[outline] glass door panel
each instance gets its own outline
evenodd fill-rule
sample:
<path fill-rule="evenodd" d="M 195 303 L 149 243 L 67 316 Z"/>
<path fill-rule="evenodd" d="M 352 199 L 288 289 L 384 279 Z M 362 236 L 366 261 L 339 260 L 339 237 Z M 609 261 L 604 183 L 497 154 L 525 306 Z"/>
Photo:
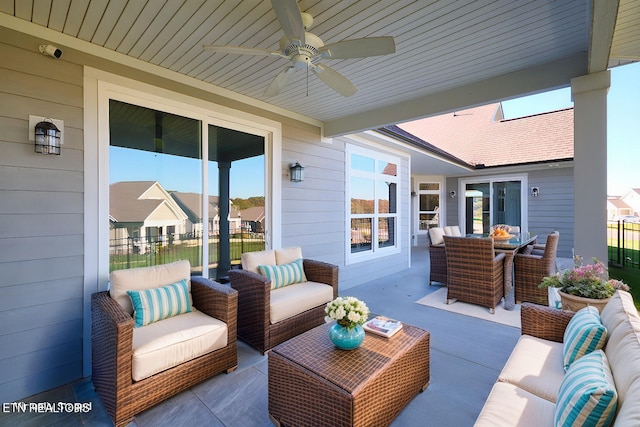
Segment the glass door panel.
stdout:
<path fill-rule="evenodd" d="M 521 227 L 521 185 L 520 181 L 507 181 L 503 182 L 493 182 L 493 197 L 494 201 L 493 218 L 493 224 L 504 224 Z"/>
<path fill-rule="evenodd" d="M 465 212 L 466 222 L 465 227 L 466 233 L 482 234 L 490 232 L 490 187 L 489 183 L 475 183 L 473 184 L 467 184 L 465 190 Z"/>
<path fill-rule="evenodd" d="M 194 274 L 202 274 L 202 190 L 201 121 L 118 101 L 111 100 L 109 104 L 110 141 L 109 156 L 109 174 L 110 190 L 109 195 L 110 271 L 145 266 L 163 264 L 178 260 L 186 259 L 190 261 Z"/>

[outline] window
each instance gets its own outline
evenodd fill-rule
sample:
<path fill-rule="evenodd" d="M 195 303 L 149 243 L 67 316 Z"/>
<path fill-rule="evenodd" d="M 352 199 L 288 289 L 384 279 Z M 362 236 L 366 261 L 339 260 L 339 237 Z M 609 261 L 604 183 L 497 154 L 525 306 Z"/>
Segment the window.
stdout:
<path fill-rule="evenodd" d="M 422 182 L 418 184 L 418 201 L 419 199 L 418 214 L 419 221 L 418 228 L 421 231 L 427 231 L 431 228 L 438 227 L 440 223 L 440 208 L 441 204 L 440 199 L 440 182 Z"/>
<path fill-rule="evenodd" d="M 347 146 L 347 190 L 349 234 L 346 239 L 349 243 L 347 254 L 348 261 L 354 261 L 395 251 L 399 249 L 399 223 L 399 196 L 398 192 L 399 184 L 398 170 L 401 159 L 378 152 L 353 146 Z"/>

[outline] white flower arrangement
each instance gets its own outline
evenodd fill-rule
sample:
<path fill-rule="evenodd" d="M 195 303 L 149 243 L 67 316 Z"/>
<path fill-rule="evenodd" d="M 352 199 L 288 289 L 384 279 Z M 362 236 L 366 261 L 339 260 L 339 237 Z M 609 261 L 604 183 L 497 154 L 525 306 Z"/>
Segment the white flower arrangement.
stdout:
<path fill-rule="evenodd" d="M 350 329 L 363 324 L 367 321 L 369 314 L 369 309 L 365 303 L 354 297 L 338 297 L 326 305 L 325 312 L 328 317 L 334 320 L 339 324 Z"/>

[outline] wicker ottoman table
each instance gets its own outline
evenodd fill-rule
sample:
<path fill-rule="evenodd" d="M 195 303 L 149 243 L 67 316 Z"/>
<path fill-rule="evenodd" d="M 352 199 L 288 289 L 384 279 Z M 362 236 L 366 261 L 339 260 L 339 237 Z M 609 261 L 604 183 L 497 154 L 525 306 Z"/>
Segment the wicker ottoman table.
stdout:
<path fill-rule="evenodd" d="M 268 355 L 268 414 L 275 425 L 289 427 L 318 426 L 387 426 L 417 393 L 425 390 L 430 380 L 429 361 L 430 332 L 406 324 L 391 339 L 368 333 L 362 345 L 355 350 L 345 351 L 335 348 L 328 336 L 329 323 L 312 329 L 273 348 Z"/>

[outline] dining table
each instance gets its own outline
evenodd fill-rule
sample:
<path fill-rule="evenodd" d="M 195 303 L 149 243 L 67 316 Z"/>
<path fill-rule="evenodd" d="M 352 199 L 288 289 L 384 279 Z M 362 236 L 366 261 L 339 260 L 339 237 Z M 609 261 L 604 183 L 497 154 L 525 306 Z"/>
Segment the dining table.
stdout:
<path fill-rule="evenodd" d="M 497 237 L 492 237 L 488 234 L 467 234 L 468 237 L 486 238 L 489 237 L 493 239 L 494 243 L 494 251 L 505 254 L 504 265 L 504 308 L 507 310 L 514 310 L 515 306 L 514 273 L 514 257 L 520 250 L 530 244 L 535 243 L 537 236 L 529 232 L 512 234 L 503 238 Z"/>

